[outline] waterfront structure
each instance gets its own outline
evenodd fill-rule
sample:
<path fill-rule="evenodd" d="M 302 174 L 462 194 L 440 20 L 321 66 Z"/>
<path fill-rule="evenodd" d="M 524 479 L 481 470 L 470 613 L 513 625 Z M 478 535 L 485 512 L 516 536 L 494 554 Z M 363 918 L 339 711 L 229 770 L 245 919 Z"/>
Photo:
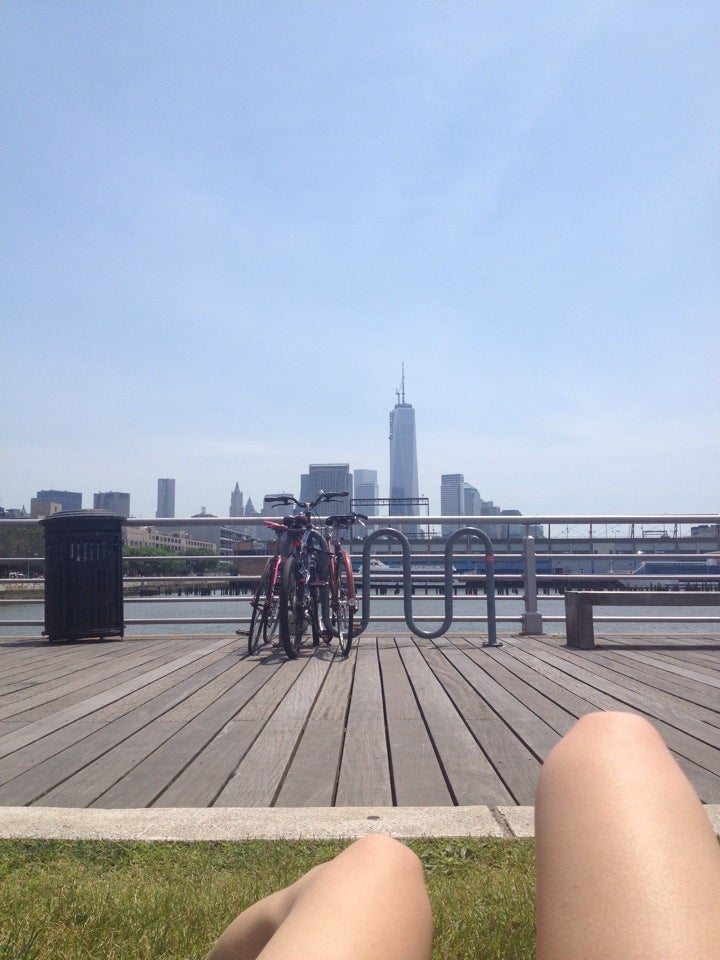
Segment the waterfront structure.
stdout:
<path fill-rule="evenodd" d="M 159 478 L 157 482 L 157 501 L 156 518 L 175 518 L 175 479 L 167 478 Z"/>
<path fill-rule="evenodd" d="M 441 516 L 460 516 L 465 515 L 465 486 L 464 475 L 460 473 L 441 475 Z M 449 535 L 459 528 L 460 524 L 442 524 L 442 532 L 445 536 Z"/>
<path fill-rule="evenodd" d="M 401 386 L 397 393 L 397 403 L 389 415 L 390 469 L 390 512 L 399 516 L 416 515 L 418 507 L 410 501 L 417 501 L 419 497 L 415 416 L 414 407 L 405 401 L 405 381 L 403 368 Z M 407 527 L 403 529 L 406 534 L 417 533 L 417 528 Z"/>
<path fill-rule="evenodd" d="M 60 505 L 62 511 L 73 511 L 82 509 L 82 493 L 62 490 L 39 490 L 36 494 L 36 500 L 41 502 L 61 504 Z"/>
<path fill-rule="evenodd" d="M 93 499 L 93 505 L 94 509 L 102 509 L 126 518 L 130 517 L 130 494 L 111 491 L 95 493 Z"/>
<path fill-rule="evenodd" d="M 353 495 L 353 480 L 348 463 L 335 463 L 331 464 L 310 464 L 308 474 L 301 474 L 300 495 L 299 499 L 306 502 L 312 502 L 322 491 L 329 492 L 347 492 L 345 498 L 328 503 L 322 503 L 317 506 L 317 513 L 321 516 L 349 512 L 351 500 Z"/>

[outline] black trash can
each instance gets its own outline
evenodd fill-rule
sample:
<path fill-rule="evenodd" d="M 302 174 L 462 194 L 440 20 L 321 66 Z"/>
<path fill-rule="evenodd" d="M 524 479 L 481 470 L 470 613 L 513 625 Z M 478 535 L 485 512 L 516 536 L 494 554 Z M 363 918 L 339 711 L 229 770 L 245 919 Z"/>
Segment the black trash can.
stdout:
<path fill-rule="evenodd" d="M 45 628 L 43 633 L 51 641 L 124 636 L 122 534 L 123 517 L 101 510 L 60 511 L 42 520 L 45 537 Z"/>

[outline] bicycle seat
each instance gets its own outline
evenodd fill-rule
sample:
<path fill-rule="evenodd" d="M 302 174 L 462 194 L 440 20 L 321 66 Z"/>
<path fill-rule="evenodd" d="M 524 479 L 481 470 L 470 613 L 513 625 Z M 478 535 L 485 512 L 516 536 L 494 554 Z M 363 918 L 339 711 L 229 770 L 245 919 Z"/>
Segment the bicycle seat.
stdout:
<path fill-rule="evenodd" d="M 283 517 L 283 522 L 287 528 L 294 529 L 304 529 L 310 526 L 310 521 L 304 514 L 297 514 L 293 515 L 287 515 Z"/>

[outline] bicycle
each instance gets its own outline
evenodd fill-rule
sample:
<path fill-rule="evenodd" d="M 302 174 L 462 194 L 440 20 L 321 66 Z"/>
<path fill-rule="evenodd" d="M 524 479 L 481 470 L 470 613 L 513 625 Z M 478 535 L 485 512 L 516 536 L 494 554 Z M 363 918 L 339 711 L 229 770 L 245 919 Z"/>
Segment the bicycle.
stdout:
<path fill-rule="evenodd" d="M 352 646 L 353 634 L 353 622 L 357 607 L 354 579 L 350 555 L 341 547 L 340 532 L 343 528 L 347 529 L 357 522 L 363 525 L 368 518 L 364 514 L 353 513 L 345 515 L 333 515 L 324 520 L 329 532 L 327 543 L 329 553 L 330 593 L 329 601 L 331 617 L 330 624 L 333 635 L 337 637 L 342 655 L 347 656 Z"/>
<path fill-rule="evenodd" d="M 287 526 L 265 519 L 264 524 L 274 530 L 278 538 L 275 544 L 275 555 L 269 558 L 253 597 L 250 602 L 253 607 L 248 632 L 248 651 L 251 655 L 258 652 L 261 638 L 264 644 L 271 642 L 278 628 L 279 604 L 279 578 L 283 560 L 282 545 L 282 535 L 287 532 Z"/>
<path fill-rule="evenodd" d="M 266 497 L 265 502 L 297 506 L 299 512 L 284 517 L 282 523 L 287 529 L 283 539 L 284 557 L 280 579 L 278 626 L 280 641 L 289 659 L 294 659 L 298 657 L 305 630 L 310 626 L 314 645 L 318 645 L 325 626 L 321 631 L 320 618 L 328 588 L 328 547 L 313 525 L 312 512 L 319 503 L 337 500 L 347 496 L 347 492 L 328 493 L 322 492 L 310 504 L 288 495 Z"/>

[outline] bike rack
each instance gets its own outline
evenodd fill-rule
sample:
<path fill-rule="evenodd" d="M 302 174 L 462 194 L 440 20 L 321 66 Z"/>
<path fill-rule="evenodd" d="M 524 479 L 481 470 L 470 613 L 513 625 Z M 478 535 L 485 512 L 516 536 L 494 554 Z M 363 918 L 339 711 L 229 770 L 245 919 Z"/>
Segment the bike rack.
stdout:
<path fill-rule="evenodd" d="M 392 528 L 382 528 L 374 531 L 365 540 L 363 550 L 362 594 L 361 621 L 354 634 L 359 635 L 367 626 L 370 618 L 371 584 L 370 557 L 373 544 L 380 539 L 393 539 L 400 543 L 402 550 L 402 563 L 404 614 L 407 626 L 414 634 L 423 639 L 435 639 L 447 632 L 453 622 L 453 548 L 456 541 L 470 536 L 483 541 L 485 549 L 486 591 L 488 623 L 488 638 L 483 647 L 498 647 L 503 645 L 497 641 L 496 629 L 494 562 L 494 550 L 492 542 L 486 532 L 474 527 L 465 527 L 454 532 L 447 540 L 444 553 L 444 597 L 445 617 L 442 625 L 433 631 L 423 631 L 415 622 L 412 615 L 412 585 L 411 550 L 409 541 L 399 530 Z"/>

